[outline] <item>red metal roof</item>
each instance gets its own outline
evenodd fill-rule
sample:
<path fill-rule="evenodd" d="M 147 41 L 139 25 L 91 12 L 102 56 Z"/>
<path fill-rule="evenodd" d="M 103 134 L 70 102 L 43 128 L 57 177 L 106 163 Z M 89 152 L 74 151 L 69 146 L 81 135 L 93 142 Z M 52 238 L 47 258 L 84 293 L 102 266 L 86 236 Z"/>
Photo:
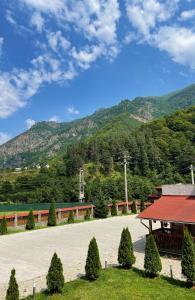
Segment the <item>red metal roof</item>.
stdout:
<path fill-rule="evenodd" d="M 138 215 L 138 218 L 156 220 L 177 222 L 186 223 L 195 223 L 195 196 L 163 196 L 158 200 L 156 200 L 154 204 L 153 204 Z"/>

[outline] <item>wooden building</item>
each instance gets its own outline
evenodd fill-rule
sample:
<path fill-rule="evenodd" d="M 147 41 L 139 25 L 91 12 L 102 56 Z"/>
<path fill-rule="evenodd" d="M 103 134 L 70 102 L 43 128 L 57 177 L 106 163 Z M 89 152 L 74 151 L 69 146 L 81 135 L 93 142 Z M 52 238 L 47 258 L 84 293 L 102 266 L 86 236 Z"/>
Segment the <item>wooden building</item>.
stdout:
<path fill-rule="evenodd" d="M 181 254 L 183 237 L 184 229 L 187 228 L 195 241 L 195 185 L 187 185 L 179 184 L 177 185 L 168 185 L 162 186 L 162 196 L 157 200 L 153 204 L 137 216 L 140 218 L 143 225 L 148 227 L 149 233 L 152 233 L 154 237 L 158 247 L 159 251 L 163 253 L 177 254 Z M 159 223 L 159 228 L 154 230 L 154 222 L 156 228 Z M 146 224 L 146 220 L 148 221 Z"/>

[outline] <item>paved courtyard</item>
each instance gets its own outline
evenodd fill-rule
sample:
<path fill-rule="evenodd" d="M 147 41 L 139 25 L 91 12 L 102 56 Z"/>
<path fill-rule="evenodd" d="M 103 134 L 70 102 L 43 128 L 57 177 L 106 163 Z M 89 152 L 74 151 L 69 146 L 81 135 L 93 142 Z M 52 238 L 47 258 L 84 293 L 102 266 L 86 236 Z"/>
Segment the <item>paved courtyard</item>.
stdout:
<path fill-rule="evenodd" d="M 107 219 L 61 226 L 39 230 L 21 233 L 0 237 L 0 298 L 2 299 L 5 293 L 7 283 L 9 279 L 11 269 L 14 267 L 16 270 L 17 279 L 20 286 L 21 295 L 31 294 L 34 277 L 38 292 L 46 286 L 45 277 L 49 267 L 52 255 L 56 251 L 63 262 L 65 279 L 67 281 L 74 279 L 84 273 L 84 268 L 89 241 L 94 236 L 96 237 L 99 247 L 102 264 L 103 266 L 106 259 L 109 264 L 117 264 L 117 253 L 121 232 L 124 227 L 128 227 L 131 233 L 134 245 L 137 260 L 135 267 L 143 268 L 145 237 L 147 230 L 135 216 L 124 216 L 120 217 L 113 217 Z M 170 274 L 170 265 L 172 265 L 175 278 L 181 278 L 180 262 L 177 260 L 172 260 L 163 258 L 163 274 Z"/>

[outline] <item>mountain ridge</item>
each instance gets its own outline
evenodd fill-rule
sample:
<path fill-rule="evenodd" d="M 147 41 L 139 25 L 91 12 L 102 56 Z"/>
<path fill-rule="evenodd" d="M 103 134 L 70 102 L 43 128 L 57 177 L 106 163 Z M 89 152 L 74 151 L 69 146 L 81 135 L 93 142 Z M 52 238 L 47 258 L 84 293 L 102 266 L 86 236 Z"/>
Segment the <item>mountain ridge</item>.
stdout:
<path fill-rule="evenodd" d="M 138 127 L 142 124 L 152 120 L 172 113 L 178 109 L 182 108 L 186 108 L 195 104 L 195 83 L 182 89 L 160 96 L 137 97 L 131 100 L 127 99 L 122 100 L 118 104 L 108 108 L 101 109 L 86 117 L 69 122 L 64 122 L 60 123 L 44 121 L 37 123 L 28 130 L 4 144 L 0 146 L 0 168 L 10 168 L 36 164 L 48 159 L 57 153 L 66 149 L 66 146 L 86 138 L 92 135 L 112 120 L 116 120 L 116 127 L 118 123 L 123 126 L 127 126 L 128 131 L 132 128 Z"/>

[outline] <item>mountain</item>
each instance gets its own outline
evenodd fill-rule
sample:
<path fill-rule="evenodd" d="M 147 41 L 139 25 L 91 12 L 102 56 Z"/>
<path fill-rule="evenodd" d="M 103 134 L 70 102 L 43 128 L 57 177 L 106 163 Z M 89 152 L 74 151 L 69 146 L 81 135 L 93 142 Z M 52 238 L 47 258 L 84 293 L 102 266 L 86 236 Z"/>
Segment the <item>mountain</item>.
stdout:
<path fill-rule="evenodd" d="M 165 115 L 168 115 L 181 108 L 186 108 L 195 105 L 195 83 L 183 89 L 159 97 L 155 96 L 145 97 L 138 97 L 132 100 L 122 100 L 119 104 L 107 109 L 100 109 L 90 116 L 71 122 L 58 123 L 52 122 L 42 122 L 35 124 L 32 128 L 4 144 L 0 146 L 0 167 L 3 168 L 8 167 L 8 168 L 24 166 L 36 164 L 54 156 L 57 153 L 63 152 L 66 146 L 90 136 L 102 129 L 103 130 L 114 124 L 119 127 L 124 127 L 128 130 L 138 127 L 142 124 Z"/>

